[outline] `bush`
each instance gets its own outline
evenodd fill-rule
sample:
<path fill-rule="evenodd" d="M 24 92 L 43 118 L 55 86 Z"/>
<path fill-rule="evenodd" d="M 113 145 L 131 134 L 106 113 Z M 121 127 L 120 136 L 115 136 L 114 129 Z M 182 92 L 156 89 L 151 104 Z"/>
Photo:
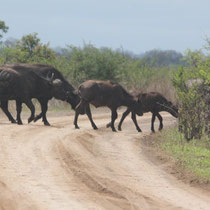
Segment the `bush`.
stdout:
<path fill-rule="evenodd" d="M 187 59 L 190 65 L 187 67 L 183 67 L 178 70 L 174 75 L 173 79 L 173 83 L 177 93 L 179 100 L 180 104 L 179 113 L 179 125 L 180 131 L 184 133 L 186 139 L 189 140 L 193 138 L 199 139 L 204 135 L 209 135 L 210 130 L 209 127 L 209 120 L 210 116 L 209 112 L 210 106 L 210 93 L 209 95 L 210 87 L 210 71 L 209 67 L 210 61 L 209 57 L 204 55 L 201 51 L 197 51 L 193 52 L 189 51 L 187 53 Z"/>

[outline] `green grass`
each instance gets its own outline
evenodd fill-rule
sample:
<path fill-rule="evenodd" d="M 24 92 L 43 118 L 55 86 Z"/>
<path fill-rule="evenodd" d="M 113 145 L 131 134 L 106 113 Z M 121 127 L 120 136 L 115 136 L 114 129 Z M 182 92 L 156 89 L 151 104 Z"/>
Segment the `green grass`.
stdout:
<path fill-rule="evenodd" d="M 174 129 L 169 129 L 162 132 L 161 135 L 160 139 L 161 139 L 159 143 L 161 148 L 165 151 L 176 160 L 185 168 L 190 171 L 201 181 L 205 181 L 210 182 L 210 140 L 206 137 L 202 138 L 204 139 L 198 140 L 194 139 L 188 142 L 184 138 L 182 134 L 177 131 L 177 129 L 173 128 Z"/>

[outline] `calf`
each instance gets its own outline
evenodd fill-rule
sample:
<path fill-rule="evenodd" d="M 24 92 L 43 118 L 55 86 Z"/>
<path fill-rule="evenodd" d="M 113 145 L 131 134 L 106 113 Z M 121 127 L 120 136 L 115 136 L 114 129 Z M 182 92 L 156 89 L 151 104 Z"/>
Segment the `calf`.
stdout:
<path fill-rule="evenodd" d="M 177 118 L 178 116 L 178 109 L 169 101 L 162 95 L 160 93 L 156 92 L 143 93 L 139 91 L 134 91 L 136 92 L 132 92 L 132 96 L 133 95 L 138 98 L 141 102 L 142 111 L 143 113 L 150 112 L 152 113 L 151 128 L 152 132 L 155 132 L 154 128 L 154 124 L 156 116 L 158 117 L 160 123 L 159 126 L 159 130 L 162 130 L 163 126 L 163 120 L 159 112 L 164 111 L 168 112 L 173 116 Z M 136 115 L 129 107 L 123 114 L 121 119 L 118 125 L 118 130 L 122 131 L 121 130 L 121 128 L 123 121 L 130 112 L 132 112 L 132 116 L 131 117 L 135 125 L 138 132 L 141 132 L 141 130 L 139 126 L 138 125 L 136 118 Z"/>
<path fill-rule="evenodd" d="M 107 106 L 111 111 L 112 112 L 111 117 L 111 121 L 110 125 L 112 129 L 112 131 L 116 131 L 115 126 L 114 128 L 114 123 L 117 117 L 117 108 L 121 106 L 125 106 L 129 107 L 129 110 L 131 110 L 139 115 L 143 115 L 142 111 L 141 110 L 141 102 L 134 96 L 130 94 L 120 85 L 116 83 L 108 81 L 94 80 L 88 80 L 81 84 L 78 89 L 78 93 L 80 97 L 80 101 L 75 110 L 75 117 L 74 122 L 75 128 L 79 128 L 78 124 L 77 123 L 79 114 L 84 114 L 86 113 L 90 121 L 93 128 L 93 129 L 97 129 L 97 127 L 93 121 L 91 113 L 89 104 L 90 104 L 94 105 L 97 109 L 97 107 Z"/>

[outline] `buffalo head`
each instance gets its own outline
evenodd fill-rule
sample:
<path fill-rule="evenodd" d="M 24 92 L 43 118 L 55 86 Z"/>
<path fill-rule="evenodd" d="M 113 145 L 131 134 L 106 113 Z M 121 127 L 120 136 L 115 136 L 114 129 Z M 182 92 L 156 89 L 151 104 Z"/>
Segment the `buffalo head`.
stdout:
<path fill-rule="evenodd" d="M 71 105 L 72 109 L 76 110 L 75 109 L 78 104 L 79 104 L 80 100 L 80 98 L 77 90 L 72 90 L 74 91 L 69 91 L 68 94 L 67 100 L 66 101 Z"/>
<path fill-rule="evenodd" d="M 66 90 L 64 82 L 59 79 L 55 79 L 50 83 L 52 87 L 52 93 L 53 97 L 55 97 L 57 99 L 65 101 L 68 97 L 68 91 Z"/>
<path fill-rule="evenodd" d="M 167 105 L 168 105 L 168 112 L 172 114 L 171 115 L 175 117 L 176 118 L 178 118 L 178 106 L 173 105 L 170 101 Z"/>
<path fill-rule="evenodd" d="M 65 81 L 60 80 L 62 79 L 55 78 L 54 73 L 48 72 L 49 73 L 45 76 L 47 77 L 45 77 L 41 75 L 37 75 L 40 77 L 45 81 L 46 84 L 47 82 L 48 88 L 49 88 L 52 95 L 54 97 L 57 99 L 65 101 L 66 99 L 67 101 L 68 95 L 68 90 L 66 86 Z"/>
<path fill-rule="evenodd" d="M 133 97 L 134 99 L 131 107 L 132 111 L 134 111 L 138 116 L 142 116 L 143 115 L 142 104 L 141 98 L 135 96 Z"/>

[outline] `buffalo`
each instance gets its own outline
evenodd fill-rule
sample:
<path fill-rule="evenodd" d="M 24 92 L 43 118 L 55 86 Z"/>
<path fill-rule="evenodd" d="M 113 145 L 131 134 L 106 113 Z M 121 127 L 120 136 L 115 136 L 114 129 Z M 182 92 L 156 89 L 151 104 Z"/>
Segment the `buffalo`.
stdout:
<path fill-rule="evenodd" d="M 152 113 L 151 127 L 151 131 L 154 132 L 155 132 L 154 128 L 154 124 L 156 116 L 158 117 L 160 123 L 159 126 L 159 130 L 162 130 L 163 128 L 163 119 L 159 112 L 164 111 L 168 112 L 173 116 L 177 118 L 178 116 L 178 108 L 175 106 L 162 95 L 161 94 L 157 92 L 153 92 L 145 93 L 139 91 L 135 91 L 131 94 L 138 98 L 141 103 L 142 111 L 143 113 L 150 112 Z M 132 112 L 132 113 L 131 117 L 135 125 L 138 132 L 141 132 L 141 130 L 137 123 L 135 111 L 134 113 L 129 107 L 123 114 L 121 119 L 118 125 L 118 130 L 122 131 L 121 130 L 121 128 L 123 121 L 130 112 Z"/>
<path fill-rule="evenodd" d="M 79 127 L 77 123 L 79 114 L 87 114 L 93 128 L 93 129 L 97 129 L 97 127 L 93 121 L 92 116 L 90 109 L 90 104 L 94 105 L 96 108 L 99 107 L 105 106 L 109 108 L 112 112 L 110 125 L 112 129 L 112 131 L 116 131 L 115 126 L 114 128 L 114 123 L 117 118 L 117 108 L 121 106 L 125 106 L 129 107 L 129 110 L 131 110 L 139 115 L 143 115 L 141 107 L 141 102 L 134 96 L 130 94 L 119 84 L 109 81 L 93 80 L 89 80 L 84 82 L 80 85 L 78 89 L 78 93 L 80 98 L 80 101 L 75 110 L 75 115 L 74 124 L 76 129 L 80 128 Z"/>
<path fill-rule="evenodd" d="M 46 118 L 46 114 L 48 107 L 48 101 L 53 97 L 60 100 L 67 101 L 71 104 L 72 108 L 75 108 L 78 102 L 76 102 L 77 96 L 73 87 L 65 80 L 63 76 L 58 70 L 53 67 L 49 65 L 41 64 L 11 64 L 0 67 L 0 93 L 1 107 L 11 122 L 15 122 L 8 110 L 8 100 L 16 100 L 17 114 L 17 120 L 18 124 L 22 124 L 20 116 L 22 105 L 23 102 L 28 106 L 31 111 L 31 115 L 28 120 L 29 124 L 32 120 L 36 121 L 41 118 L 42 118 L 45 125 L 50 125 Z M 31 101 L 32 98 L 36 98 L 39 102 L 41 106 L 41 113 L 35 117 L 34 115 L 35 109 L 33 104 Z"/>

